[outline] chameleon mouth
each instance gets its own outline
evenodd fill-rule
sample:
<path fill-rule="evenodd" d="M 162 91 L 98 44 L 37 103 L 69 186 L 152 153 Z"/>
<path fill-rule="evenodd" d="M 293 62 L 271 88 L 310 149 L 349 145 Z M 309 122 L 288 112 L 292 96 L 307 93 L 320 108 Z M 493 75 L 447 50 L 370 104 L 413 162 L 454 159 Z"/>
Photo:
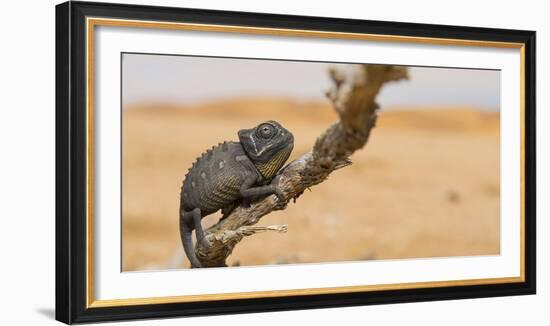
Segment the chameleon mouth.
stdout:
<path fill-rule="evenodd" d="M 258 150 L 254 137 L 254 128 L 250 129 L 247 129 L 239 130 L 238 135 L 241 144 L 244 148 L 246 153 L 252 156 L 257 156 L 258 154 Z"/>

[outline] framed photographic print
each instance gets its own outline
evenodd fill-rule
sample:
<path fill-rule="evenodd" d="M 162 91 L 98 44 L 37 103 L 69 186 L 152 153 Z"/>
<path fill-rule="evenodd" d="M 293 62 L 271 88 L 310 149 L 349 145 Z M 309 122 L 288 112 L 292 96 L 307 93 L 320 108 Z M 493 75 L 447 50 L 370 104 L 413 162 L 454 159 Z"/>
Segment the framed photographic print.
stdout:
<path fill-rule="evenodd" d="M 70 1 L 56 6 L 56 319 L 66 323 L 266 311 L 529 294 L 535 294 L 535 32 L 527 31 L 279 15 Z"/>

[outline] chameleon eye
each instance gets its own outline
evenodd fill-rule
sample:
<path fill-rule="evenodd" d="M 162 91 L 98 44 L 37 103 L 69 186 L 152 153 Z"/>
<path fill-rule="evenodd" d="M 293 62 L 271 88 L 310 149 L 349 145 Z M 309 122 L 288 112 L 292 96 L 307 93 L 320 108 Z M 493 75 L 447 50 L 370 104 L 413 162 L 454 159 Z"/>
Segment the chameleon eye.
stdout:
<path fill-rule="evenodd" d="M 264 125 L 260 125 L 257 131 L 257 135 L 262 138 L 268 139 L 272 137 L 273 131 L 273 126 L 272 126 L 268 124 L 262 124 Z"/>

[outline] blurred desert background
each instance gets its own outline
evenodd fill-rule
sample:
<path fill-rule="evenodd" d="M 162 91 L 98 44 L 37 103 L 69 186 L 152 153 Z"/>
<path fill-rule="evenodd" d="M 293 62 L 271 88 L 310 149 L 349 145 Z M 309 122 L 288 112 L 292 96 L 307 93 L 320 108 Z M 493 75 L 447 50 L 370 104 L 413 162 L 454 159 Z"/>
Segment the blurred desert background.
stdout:
<path fill-rule="evenodd" d="M 228 260 L 229 265 L 254 265 L 484 255 L 494 255 L 500 253 L 499 194 L 499 107 L 488 108 L 474 96 L 470 102 L 436 100 L 433 104 L 415 100 L 413 92 L 400 84 L 394 94 L 405 94 L 401 101 L 382 101 L 378 123 L 366 147 L 352 155 L 353 165 L 334 172 L 328 180 L 306 192 L 285 210 L 272 213 L 262 218 L 259 225 L 288 224 L 288 233 L 264 233 L 243 239 Z M 235 140 L 238 129 L 248 128 L 266 120 L 277 120 L 294 133 L 295 145 L 291 160 L 310 150 L 316 137 L 338 119 L 328 101 L 323 100 L 321 88 L 318 97 L 283 95 L 279 92 L 234 92 L 234 96 L 207 97 L 190 101 L 145 99 L 123 101 L 122 199 L 122 271 L 170 269 L 188 267 L 180 240 L 178 225 L 179 191 L 184 176 L 193 161 L 205 150 L 223 140 Z M 215 223 L 220 217 L 220 212 L 203 219 L 206 226 Z M 411 80 L 402 84 L 415 84 L 415 76 L 411 73 Z M 185 85 L 179 85 L 181 92 L 185 93 Z"/>

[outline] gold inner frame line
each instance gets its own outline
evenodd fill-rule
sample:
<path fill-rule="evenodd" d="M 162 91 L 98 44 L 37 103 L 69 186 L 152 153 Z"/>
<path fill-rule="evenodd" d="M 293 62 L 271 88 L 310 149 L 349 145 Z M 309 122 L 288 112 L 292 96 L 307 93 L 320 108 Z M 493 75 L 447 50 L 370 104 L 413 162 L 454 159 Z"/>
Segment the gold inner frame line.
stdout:
<path fill-rule="evenodd" d="M 374 34 L 369 34 L 259 27 L 151 21 L 86 17 L 86 102 L 87 135 L 86 186 L 87 196 L 86 236 L 86 308 L 92 308 L 205 301 L 239 299 L 312 295 L 423 288 L 514 283 L 525 282 L 525 215 L 524 166 L 525 158 L 525 67 L 525 44 L 521 43 L 454 39 Z M 94 32 L 96 26 L 107 26 L 213 32 L 235 33 L 278 36 L 307 37 L 408 43 L 501 48 L 520 49 L 520 135 L 521 139 L 520 160 L 521 211 L 520 216 L 520 276 L 515 277 L 419 282 L 391 284 L 367 285 L 321 288 L 297 289 L 265 291 L 175 296 L 102 300 L 95 300 L 94 292 L 94 155 Z"/>

